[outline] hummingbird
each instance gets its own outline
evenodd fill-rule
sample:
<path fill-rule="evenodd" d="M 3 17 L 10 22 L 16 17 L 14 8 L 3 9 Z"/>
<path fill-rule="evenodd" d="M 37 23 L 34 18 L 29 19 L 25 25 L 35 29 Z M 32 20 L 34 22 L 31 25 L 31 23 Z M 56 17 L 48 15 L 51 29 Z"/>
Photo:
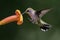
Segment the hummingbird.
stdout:
<path fill-rule="evenodd" d="M 51 10 L 51 8 L 49 9 L 47 9 L 35 10 L 32 8 L 27 8 L 23 14 L 25 14 L 25 13 L 29 15 L 30 17 L 30 19 L 28 18 L 30 22 L 34 23 L 32 24 L 36 24 L 41 27 L 40 28 L 40 29 L 45 32 L 46 31 L 48 31 L 52 26 L 44 21 L 42 19 L 43 16 Z"/>

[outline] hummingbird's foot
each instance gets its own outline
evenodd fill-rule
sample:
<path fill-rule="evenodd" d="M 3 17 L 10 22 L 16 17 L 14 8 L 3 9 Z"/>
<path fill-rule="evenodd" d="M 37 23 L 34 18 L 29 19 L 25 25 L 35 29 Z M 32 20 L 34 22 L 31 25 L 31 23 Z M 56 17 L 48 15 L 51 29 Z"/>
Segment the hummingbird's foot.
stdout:
<path fill-rule="evenodd" d="M 52 25 L 47 24 L 43 24 L 40 28 L 43 32 L 44 30 L 44 32 L 49 30 L 51 26 Z"/>
<path fill-rule="evenodd" d="M 35 22 L 35 24 L 38 24 L 38 22 Z"/>

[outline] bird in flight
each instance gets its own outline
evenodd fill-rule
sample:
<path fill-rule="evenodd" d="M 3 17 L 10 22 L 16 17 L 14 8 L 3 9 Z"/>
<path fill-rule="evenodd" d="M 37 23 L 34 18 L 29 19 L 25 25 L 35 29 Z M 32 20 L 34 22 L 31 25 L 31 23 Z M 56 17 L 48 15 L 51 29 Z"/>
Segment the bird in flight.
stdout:
<path fill-rule="evenodd" d="M 48 31 L 51 27 L 51 25 L 43 21 L 42 18 L 45 14 L 49 12 L 52 8 L 50 9 L 45 9 L 39 10 L 35 10 L 32 8 L 27 8 L 23 14 L 25 14 L 25 13 L 29 15 L 31 19 L 28 18 L 30 22 L 31 21 L 34 25 L 35 24 L 39 25 L 41 30 L 45 32 L 46 31 Z"/>

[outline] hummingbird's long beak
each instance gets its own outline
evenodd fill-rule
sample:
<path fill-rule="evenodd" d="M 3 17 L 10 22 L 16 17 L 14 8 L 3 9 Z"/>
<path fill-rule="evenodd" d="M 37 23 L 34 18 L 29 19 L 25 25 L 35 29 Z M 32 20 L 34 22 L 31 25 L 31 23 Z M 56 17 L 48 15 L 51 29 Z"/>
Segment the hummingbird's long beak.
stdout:
<path fill-rule="evenodd" d="M 23 15 L 27 12 L 25 11 L 21 14 Z"/>
<path fill-rule="evenodd" d="M 22 15 L 26 13 L 24 12 L 23 12 Z"/>

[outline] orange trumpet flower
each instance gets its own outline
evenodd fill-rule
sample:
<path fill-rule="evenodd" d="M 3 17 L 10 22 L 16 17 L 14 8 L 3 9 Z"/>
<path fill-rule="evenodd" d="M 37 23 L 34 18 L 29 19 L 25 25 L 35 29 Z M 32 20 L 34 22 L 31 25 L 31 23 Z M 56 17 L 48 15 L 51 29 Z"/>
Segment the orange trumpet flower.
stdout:
<path fill-rule="evenodd" d="M 20 25 L 23 23 L 23 17 L 20 10 L 16 10 L 15 13 L 17 15 L 13 15 L 6 18 L 0 21 L 0 25 L 2 25 L 12 22 L 17 21 L 17 24 Z"/>

